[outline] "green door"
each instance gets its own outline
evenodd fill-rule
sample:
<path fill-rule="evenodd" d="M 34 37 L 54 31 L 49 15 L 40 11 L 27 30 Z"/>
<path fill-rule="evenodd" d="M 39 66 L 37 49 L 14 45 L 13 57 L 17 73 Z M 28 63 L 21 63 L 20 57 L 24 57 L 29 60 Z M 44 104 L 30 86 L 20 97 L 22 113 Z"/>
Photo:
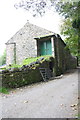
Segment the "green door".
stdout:
<path fill-rule="evenodd" d="M 47 40 L 49 41 L 44 41 L 40 43 L 40 55 L 52 55 L 52 49 L 51 40 Z"/>
<path fill-rule="evenodd" d="M 46 55 L 52 55 L 52 47 L 51 40 L 48 40 L 46 43 Z"/>
<path fill-rule="evenodd" d="M 40 47 L 40 55 L 46 55 L 46 42 L 41 42 Z"/>

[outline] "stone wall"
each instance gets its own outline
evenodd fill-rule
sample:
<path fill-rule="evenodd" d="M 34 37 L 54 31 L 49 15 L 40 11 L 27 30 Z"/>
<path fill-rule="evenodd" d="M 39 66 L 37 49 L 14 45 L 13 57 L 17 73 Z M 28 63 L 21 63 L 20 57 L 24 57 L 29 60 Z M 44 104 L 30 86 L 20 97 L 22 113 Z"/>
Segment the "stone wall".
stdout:
<path fill-rule="evenodd" d="M 15 88 L 27 85 L 29 84 L 38 82 L 43 81 L 43 80 L 40 74 L 39 68 L 48 68 L 49 70 L 50 66 L 50 63 L 51 61 L 54 62 L 53 60 L 54 60 L 51 56 L 52 60 L 51 58 L 50 61 L 45 60 L 45 61 L 38 63 L 31 65 L 33 64 L 27 65 L 25 65 L 20 68 L 13 68 L 4 70 L 1 72 L 0 73 L 0 81 L 2 81 L 2 86 L 4 87 Z"/>
<path fill-rule="evenodd" d="M 12 63 L 15 64 L 16 63 L 15 56 L 16 58 L 15 51 L 16 53 L 15 48 L 16 50 L 15 46 L 16 48 L 15 43 L 11 43 L 13 44 L 7 44 L 6 51 L 6 64 L 9 64 L 7 63 L 12 64 Z"/>
<path fill-rule="evenodd" d="M 54 42 L 55 56 L 55 71 L 56 75 L 58 75 L 63 74 L 66 70 L 73 69 L 77 67 L 77 59 L 71 55 L 71 54 L 68 48 L 66 48 L 66 44 L 64 43 L 59 35 L 56 35 L 58 36 L 54 38 Z"/>

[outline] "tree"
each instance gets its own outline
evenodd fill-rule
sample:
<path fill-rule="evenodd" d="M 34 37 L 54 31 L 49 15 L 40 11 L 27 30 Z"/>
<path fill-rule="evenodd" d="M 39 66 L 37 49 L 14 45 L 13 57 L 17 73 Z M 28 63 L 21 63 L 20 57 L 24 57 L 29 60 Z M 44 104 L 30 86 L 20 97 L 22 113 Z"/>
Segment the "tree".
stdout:
<path fill-rule="evenodd" d="M 69 18 L 65 20 L 61 28 L 61 34 L 65 36 L 66 36 L 65 41 L 67 45 L 67 46 L 70 50 L 71 52 L 74 56 L 78 56 L 78 35 L 76 31 L 75 30 L 74 28 L 73 30 L 72 23 Z"/>
<path fill-rule="evenodd" d="M 24 10 L 28 11 L 32 13 L 34 17 L 38 15 L 43 16 L 45 12 L 47 7 L 49 8 L 51 2 L 49 1 L 51 0 L 46 1 L 48 0 L 21 0 L 20 2 L 15 4 L 14 6 L 16 9 L 21 8 L 26 9 Z"/>
<path fill-rule="evenodd" d="M 51 8 L 55 8 L 54 7 L 58 2 L 60 0 L 20 0 L 20 2 L 14 4 L 14 7 L 17 9 L 21 8 L 26 10 L 27 11 L 31 12 L 33 16 L 34 17 L 39 16 L 43 16 L 46 12 L 47 10 L 51 10 Z"/>
<path fill-rule="evenodd" d="M 59 13 L 63 15 L 65 18 L 64 24 L 61 26 L 63 26 L 62 30 L 62 34 L 67 36 L 66 40 L 65 40 L 71 51 L 76 57 L 77 55 L 79 60 L 80 58 L 80 13 L 79 15 L 80 11 L 80 1 L 76 2 L 66 2 L 68 3 L 64 2 L 60 2 L 56 5 L 56 9 L 58 9 Z"/>
<path fill-rule="evenodd" d="M 6 49 L 3 54 L 0 58 L 0 65 L 2 65 L 6 64 Z"/>

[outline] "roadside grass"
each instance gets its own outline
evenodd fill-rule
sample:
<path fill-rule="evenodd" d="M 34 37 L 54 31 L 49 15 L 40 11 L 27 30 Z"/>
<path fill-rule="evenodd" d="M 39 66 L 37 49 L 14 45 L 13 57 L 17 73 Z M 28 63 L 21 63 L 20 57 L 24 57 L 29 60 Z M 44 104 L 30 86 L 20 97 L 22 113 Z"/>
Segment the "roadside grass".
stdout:
<path fill-rule="evenodd" d="M 75 117 L 79 119 L 77 120 L 80 120 L 80 114 L 76 114 Z"/>
<path fill-rule="evenodd" d="M 9 94 L 9 90 L 8 89 L 4 87 L 0 87 L 0 93 L 7 94 Z"/>

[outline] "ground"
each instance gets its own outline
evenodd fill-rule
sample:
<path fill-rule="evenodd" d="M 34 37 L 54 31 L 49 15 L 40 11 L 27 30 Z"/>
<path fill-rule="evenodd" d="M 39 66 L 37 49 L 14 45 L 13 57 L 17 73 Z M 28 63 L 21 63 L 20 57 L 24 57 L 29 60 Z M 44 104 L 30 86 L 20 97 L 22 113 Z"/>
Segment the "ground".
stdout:
<path fill-rule="evenodd" d="M 58 78 L 55 79 L 47 82 L 42 82 L 28 86 L 20 88 L 13 90 L 7 95 L 2 95 L 2 117 L 5 118 L 76 118 L 78 114 L 78 70 L 76 69 L 72 71 L 63 75 L 62 77 Z"/>

